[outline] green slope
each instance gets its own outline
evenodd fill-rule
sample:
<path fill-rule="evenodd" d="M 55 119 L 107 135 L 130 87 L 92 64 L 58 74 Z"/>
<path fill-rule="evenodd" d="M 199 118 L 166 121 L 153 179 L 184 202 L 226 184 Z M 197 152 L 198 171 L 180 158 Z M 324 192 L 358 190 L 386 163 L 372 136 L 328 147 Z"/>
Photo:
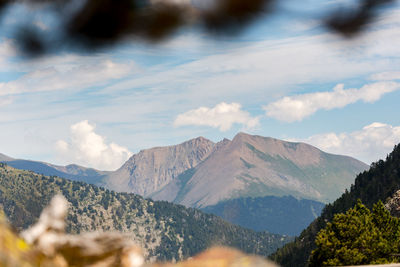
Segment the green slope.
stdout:
<path fill-rule="evenodd" d="M 271 258 L 279 263 L 283 266 L 306 266 L 310 253 L 315 247 L 314 241 L 317 233 L 325 226 L 327 222 L 332 220 L 334 214 L 346 212 L 350 208 L 354 206 L 359 198 L 369 209 L 375 203 L 380 200 L 384 201 L 400 188 L 400 147 L 398 144 L 391 154 L 387 156 L 385 161 L 381 160 L 371 165 L 370 169 L 358 175 L 355 180 L 349 191 L 347 191 L 339 198 L 331 204 L 327 205 L 324 209 L 320 217 L 310 224 L 301 234 L 301 235 L 292 242 L 286 245 L 271 256 Z"/>
<path fill-rule="evenodd" d="M 161 260 L 182 259 L 193 255 L 215 244 L 231 246 L 238 248 L 246 252 L 267 256 L 288 241 L 290 238 L 265 232 L 258 233 L 229 223 L 216 216 L 205 214 L 197 210 L 165 202 L 147 200 L 137 195 L 125 193 L 118 193 L 81 182 L 76 182 L 56 177 L 49 177 L 26 171 L 18 170 L 4 164 L 0 164 L 0 203 L 11 223 L 20 230 L 34 223 L 38 218 L 42 209 L 47 205 L 54 194 L 61 192 L 71 204 L 67 221 L 67 231 L 73 233 L 97 230 L 115 230 L 127 233 L 147 251 L 147 257 Z"/>
<path fill-rule="evenodd" d="M 319 155 L 320 159 L 318 165 L 310 164 L 302 166 L 287 158 L 277 155 L 273 156 L 257 149 L 247 142 L 246 145 L 256 156 L 264 161 L 272 169 L 278 172 L 284 180 L 286 176 L 294 177 L 306 185 L 310 186 L 321 194 L 318 198 L 310 192 L 302 193 L 294 191 L 286 190 L 281 191 L 277 188 L 269 188 L 264 185 L 265 189 L 261 189 L 256 177 L 248 177 L 250 181 L 254 181 L 253 185 L 250 185 L 246 196 L 260 196 L 260 192 L 264 190 L 271 195 L 279 196 L 292 195 L 300 198 L 311 199 L 326 203 L 334 200 L 343 192 L 345 188 L 351 184 L 352 177 L 368 168 L 366 164 L 348 156 L 336 155 L 319 151 Z M 294 151 L 305 144 L 297 143 L 283 142 L 285 147 Z M 248 161 L 244 165 L 249 166 Z M 306 155 L 301 156 L 306 157 Z"/>

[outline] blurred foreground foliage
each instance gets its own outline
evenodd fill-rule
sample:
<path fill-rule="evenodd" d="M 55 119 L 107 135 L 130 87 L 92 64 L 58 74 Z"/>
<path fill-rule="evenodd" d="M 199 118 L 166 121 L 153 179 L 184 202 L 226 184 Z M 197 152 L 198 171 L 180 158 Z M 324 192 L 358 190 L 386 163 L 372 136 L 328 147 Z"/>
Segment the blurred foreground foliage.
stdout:
<path fill-rule="evenodd" d="M 40 241 L 39 244 L 29 245 L 12 230 L 5 218 L 4 213 L 0 210 L 0 266 L 5 267 L 98 267 L 191 267 L 201 267 L 205 266 L 222 267 L 248 266 L 259 267 L 278 267 L 275 264 L 259 256 L 247 255 L 235 249 L 223 247 L 214 247 L 188 260 L 176 263 L 146 263 L 142 261 L 143 256 L 137 254 L 137 249 L 133 254 L 132 252 L 124 253 L 124 248 L 120 251 L 109 255 L 109 250 L 90 249 L 91 246 L 96 245 L 100 239 L 87 240 L 85 235 L 66 235 L 62 232 L 58 233 L 60 238 L 52 241 L 61 245 L 61 249 L 57 245 L 53 247 L 54 251 L 54 255 L 47 255 L 45 250 L 41 250 Z M 73 238 L 75 246 L 74 249 L 75 253 L 68 253 L 68 248 L 71 244 L 65 243 L 66 246 L 62 245 L 62 239 L 69 236 Z M 48 230 L 42 229 L 49 234 L 53 234 L 51 229 Z M 87 251 L 93 250 L 89 254 L 85 255 Z M 45 238 L 44 243 L 50 240 Z M 98 237 L 105 235 L 100 233 Z M 98 257 L 92 257 L 95 253 Z M 115 260 L 109 262 L 110 258 Z M 129 254 L 131 257 L 124 257 Z"/>
<path fill-rule="evenodd" d="M 34 248 L 28 244 L 14 232 L 8 223 L 4 214 L 2 210 L 0 210 L 0 267 L 32 267 L 39 266 L 43 267 L 60 266 L 57 258 L 51 259 L 47 258 L 39 251 Z"/>

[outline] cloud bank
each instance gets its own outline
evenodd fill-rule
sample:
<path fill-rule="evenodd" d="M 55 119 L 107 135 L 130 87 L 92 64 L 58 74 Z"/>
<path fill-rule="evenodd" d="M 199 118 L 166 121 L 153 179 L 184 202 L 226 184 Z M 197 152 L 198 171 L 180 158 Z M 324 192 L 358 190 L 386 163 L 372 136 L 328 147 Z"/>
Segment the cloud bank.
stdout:
<path fill-rule="evenodd" d="M 191 110 L 177 116 L 174 122 L 174 126 L 183 126 L 187 125 L 204 126 L 208 126 L 216 128 L 219 128 L 220 131 L 225 131 L 230 130 L 233 124 L 240 124 L 247 128 L 253 128 L 259 124 L 259 118 L 255 117 L 251 117 L 249 113 L 245 111 L 241 110 L 241 105 L 238 103 L 233 103 L 229 104 L 224 102 L 222 102 L 213 107 L 214 108 L 202 107 L 195 109 Z"/>
<path fill-rule="evenodd" d="M 400 84 L 395 82 L 378 82 L 366 85 L 365 85 L 359 89 L 354 88 L 345 90 L 343 84 L 339 84 L 330 92 L 320 92 L 298 95 L 290 97 L 285 97 L 275 102 L 269 104 L 262 108 L 266 111 L 266 115 L 275 119 L 288 122 L 300 121 L 320 110 L 329 110 L 337 108 L 341 108 L 347 105 L 360 101 L 371 103 L 380 99 L 384 94 L 392 92 L 400 88 Z"/>
<path fill-rule="evenodd" d="M 12 97 L 3 97 L 1 98 L 0 99 L 0 107 L 4 106 L 9 105 L 12 103 Z"/>
<path fill-rule="evenodd" d="M 93 86 L 104 85 L 112 80 L 121 78 L 129 74 L 133 69 L 132 63 L 118 63 L 114 62 L 109 59 L 89 59 L 83 64 L 79 64 L 70 61 L 75 59 L 78 62 L 84 58 L 73 56 L 63 58 L 55 58 L 52 66 L 51 59 L 42 62 L 38 62 L 35 69 L 28 72 L 15 80 L 0 83 L 0 96 L 14 95 L 26 93 L 63 90 L 67 89 L 74 90 L 79 90 Z"/>
<path fill-rule="evenodd" d="M 381 81 L 400 80 L 400 71 L 391 71 L 387 72 L 384 72 L 375 74 L 370 77 L 371 80 L 380 81 Z"/>
<path fill-rule="evenodd" d="M 371 163 L 380 159 L 385 159 L 386 155 L 391 152 L 394 146 L 400 142 L 400 126 L 394 126 L 387 124 L 375 122 L 362 128 L 361 130 L 348 133 L 326 133 L 312 136 L 302 141 L 309 143 L 327 152 L 352 156 L 367 163 Z"/>
<path fill-rule="evenodd" d="M 57 151 L 62 159 L 85 166 L 103 170 L 114 170 L 120 167 L 132 154 L 128 149 L 112 142 L 107 145 L 105 138 L 95 133 L 95 126 L 90 124 L 87 120 L 85 120 L 75 124 L 70 127 L 70 138 L 69 142 L 62 140 L 57 141 L 56 146 Z"/>

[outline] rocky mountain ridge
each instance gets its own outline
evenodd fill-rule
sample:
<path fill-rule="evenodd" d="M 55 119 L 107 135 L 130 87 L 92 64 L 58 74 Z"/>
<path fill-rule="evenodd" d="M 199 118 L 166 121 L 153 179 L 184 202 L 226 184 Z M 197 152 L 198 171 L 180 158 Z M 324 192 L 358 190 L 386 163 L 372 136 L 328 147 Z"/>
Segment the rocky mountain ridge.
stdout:
<path fill-rule="evenodd" d="M 195 164 L 184 164 L 185 168 L 172 169 L 174 175 L 166 175 L 160 184 L 158 172 L 160 162 L 154 163 L 153 156 L 141 157 L 141 167 L 149 171 L 145 176 L 133 159 L 146 154 L 141 152 L 134 156 L 116 172 L 104 178 L 103 182 L 106 187 L 121 191 L 135 192 L 157 200 L 166 200 L 192 207 L 204 207 L 216 204 L 220 201 L 242 197 L 284 196 L 288 195 L 325 202 L 329 202 L 341 194 L 352 182 L 356 174 L 366 169 L 367 165 L 353 158 L 326 153 L 312 146 L 302 143 L 288 142 L 272 138 L 239 133 L 231 140 L 226 139 L 216 144 L 202 140 L 208 145 Z M 168 151 L 175 151 L 180 145 L 163 148 Z M 175 163 L 182 164 L 182 158 L 172 157 Z M 149 156 L 159 148 L 146 150 Z M 170 168 L 171 164 L 165 164 L 165 169 Z M 191 146 L 195 149 L 204 148 Z M 185 156 L 183 162 L 187 162 Z M 119 187 L 122 183 L 125 187 Z"/>

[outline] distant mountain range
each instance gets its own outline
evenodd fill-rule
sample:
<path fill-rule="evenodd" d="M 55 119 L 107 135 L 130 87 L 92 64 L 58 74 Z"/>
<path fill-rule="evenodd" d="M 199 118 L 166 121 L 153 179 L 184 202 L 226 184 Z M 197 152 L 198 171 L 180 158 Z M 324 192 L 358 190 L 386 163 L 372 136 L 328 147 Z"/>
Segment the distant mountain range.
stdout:
<path fill-rule="evenodd" d="M 72 180 L 79 181 L 84 181 L 88 183 L 95 184 L 100 183 L 102 178 L 103 178 L 109 174 L 109 172 L 96 170 L 92 168 L 88 168 L 73 164 L 65 166 L 60 166 L 44 162 L 28 160 L 19 159 L 15 159 L 0 153 L 0 162 L 4 162 L 8 165 L 13 167 L 17 169 L 25 170 L 29 170 L 38 173 L 50 176 L 56 176 Z"/>
<path fill-rule="evenodd" d="M 133 156 L 116 171 L 106 172 L 85 168 L 77 165 L 59 166 L 41 162 L 12 159 L 4 155 L 0 155 L 0 160 L 15 168 L 30 170 L 47 175 L 54 175 L 74 180 L 82 181 L 102 186 L 116 191 L 134 193 L 157 200 L 164 200 L 192 207 L 204 209 L 231 200 L 247 198 L 259 198 L 274 196 L 285 202 L 284 196 L 292 196 L 298 199 L 310 200 L 326 203 L 334 200 L 350 186 L 357 174 L 367 169 L 368 165 L 348 156 L 343 156 L 326 153 L 308 144 L 282 141 L 274 138 L 239 133 L 231 140 L 225 139 L 217 143 L 211 141 L 203 137 L 199 137 L 175 146 L 159 147 L 143 150 Z M 305 215 L 315 207 L 308 202 L 308 207 L 303 206 Z M 263 229 L 270 231 L 275 227 L 266 223 Z M 282 233 L 293 233 L 293 229 L 285 229 Z M 319 215 L 320 210 L 316 209 L 314 214 Z M 259 203 L 259 199 L 248 203 Z M 308 217 L 308 224 L 314 218 Z M 275 206 L 265 207 L 274 210 Z M 260 207 L 247 207 L 255 209 Z"/>

